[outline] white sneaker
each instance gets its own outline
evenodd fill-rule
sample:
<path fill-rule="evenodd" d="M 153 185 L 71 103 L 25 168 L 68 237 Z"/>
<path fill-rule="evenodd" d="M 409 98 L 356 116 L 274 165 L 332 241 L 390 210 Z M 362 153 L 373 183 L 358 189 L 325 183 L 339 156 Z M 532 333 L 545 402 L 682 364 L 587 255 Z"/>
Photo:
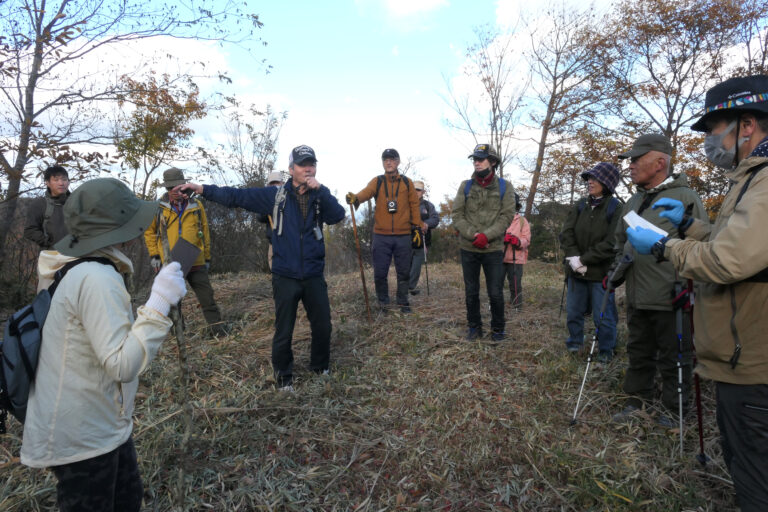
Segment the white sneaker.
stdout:
<path fill-rule="evenodd" d="M 294 393 L 294 388 L 292 385 L 289 385 L 285 386 L 278 388 L 278 391 L 288 393 Z"/>

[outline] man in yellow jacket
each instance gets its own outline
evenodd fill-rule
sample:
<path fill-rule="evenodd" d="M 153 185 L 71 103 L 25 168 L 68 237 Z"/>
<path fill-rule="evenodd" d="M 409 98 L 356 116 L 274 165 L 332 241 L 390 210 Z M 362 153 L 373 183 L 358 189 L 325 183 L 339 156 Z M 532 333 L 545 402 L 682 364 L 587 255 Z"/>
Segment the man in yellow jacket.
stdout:
<path fill-rule="evenodd" d="M 212 334 L 217 336 L 226 334 L 226 329 L 222 322 L 220 310 L 215 301 L 213 289 L 210 283 L 208 272 L 210 265 L 210 236 L 206 213 L 201 203 L 193 198 L 186 199 L 181 193 L 172 190 L 175 186 L 189 182 L 184 177 L 182 169 L 170 168 L 163 173 L 164 182 L 161 186 L 167 189 L 167 193 L 162 196 L 158 213 L 145 233 L 145 240 L 151 259 L 151 264 L 156 273 L 162 267 L 163 243 L 158 222 L 164 218 L 170 248 L 172 249 L 180 238 L 200 248 L 201 252 L 188 273 L 186 279 L 198 298 L 205 319 L 211 329 Z"/>

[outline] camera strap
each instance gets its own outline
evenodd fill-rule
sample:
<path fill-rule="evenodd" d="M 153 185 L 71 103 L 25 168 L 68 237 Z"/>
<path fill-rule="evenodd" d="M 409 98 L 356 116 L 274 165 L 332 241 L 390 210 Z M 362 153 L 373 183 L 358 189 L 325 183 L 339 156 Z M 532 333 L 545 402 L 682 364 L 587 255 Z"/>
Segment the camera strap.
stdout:
<path fill-rule="evenodd" d="M 398 177 L 398 182 L 396 187 L 393 183 L 393 188 L 394 198 L 396 201 L 399 193 L 399 184 L 401 177 Z M 384 179 L 384 183 L 385 195 L 386 199 L 389 199 L 389 194 L 386 175 Z"/>

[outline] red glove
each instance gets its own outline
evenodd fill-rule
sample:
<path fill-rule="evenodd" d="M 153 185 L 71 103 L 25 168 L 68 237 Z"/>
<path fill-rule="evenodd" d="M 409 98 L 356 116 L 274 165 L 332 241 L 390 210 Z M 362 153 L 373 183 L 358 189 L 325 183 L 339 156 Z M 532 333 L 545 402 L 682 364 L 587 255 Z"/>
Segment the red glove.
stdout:
<path fill-rule="evenodd" d="M 609 276 L 606 275 L 603 279 L 602 282 L 602 286 L 603 290 L 607 290 L 609 289 L 609 285 L 608 280 Z"/>
<path fill-rule="evenodd" d="M 510 242 L 514 247 L 519 248 L 521 244 L 520 240 L 517 236 L 513 235 L 511 235 L 511 239 Z"/>
<path fill-rule="evenodd" d="M 517 238 L 508 233 L 506 233 L 504 239 L 504 243 L 512 243 L 514 238 Z"/>
<path fill-rule="evenodd" d="M 484 233 L 480 233 L 475 236 L 475 237 L 472 243 L 472 245 L 480 249 L 485 249 L 488 245 L 488 241 L 487 237 Z"/>

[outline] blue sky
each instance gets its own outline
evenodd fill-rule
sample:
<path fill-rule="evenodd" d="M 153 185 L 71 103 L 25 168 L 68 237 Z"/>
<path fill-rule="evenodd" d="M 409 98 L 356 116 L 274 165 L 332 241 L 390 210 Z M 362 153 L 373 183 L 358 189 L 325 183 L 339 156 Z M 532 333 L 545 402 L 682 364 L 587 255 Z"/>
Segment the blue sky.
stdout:
<path fill-rule="evenodd" d="M 316 150 L 318 157 L 318 178 L 341 198 L 345 192 L 361 190 L 374 175 L 382 173 L 380 154 L 385 147 L 397 148 L 403 161 L 409 158 L 419 160 L 409 175 L 426 180 L 432 202 L 438 203 L 446 193 L 453 197 L 461 180 L 470 175 L 472 168 L 467 157 L 475 142 L 470 136 L 448 129 L 443 120 L 451 113 L 443 98 L 448 93 L 444 77 L 452 77 L 459 73 L 467 46 L 475 41 L 474 28 L 496 23 L 498 11 L 515 13 L 515 2 L 479 1 L 419 0 L 353 0 L 326 2 L 288 0 L 252 5 L 264 24 L 260 34 L 268 46 L 256 48 L 252 57 L 230 50 L 226 60 L 238 95 L 258 104 L 270 103 L 276 110 L 288 110 L 288 118 L 280 135 L 278 169 L 287 170 L 287 154 L 295 145 L 308 144 Z M 257 65 L 262 59 L 272 66 L 269 74 Z"/>

